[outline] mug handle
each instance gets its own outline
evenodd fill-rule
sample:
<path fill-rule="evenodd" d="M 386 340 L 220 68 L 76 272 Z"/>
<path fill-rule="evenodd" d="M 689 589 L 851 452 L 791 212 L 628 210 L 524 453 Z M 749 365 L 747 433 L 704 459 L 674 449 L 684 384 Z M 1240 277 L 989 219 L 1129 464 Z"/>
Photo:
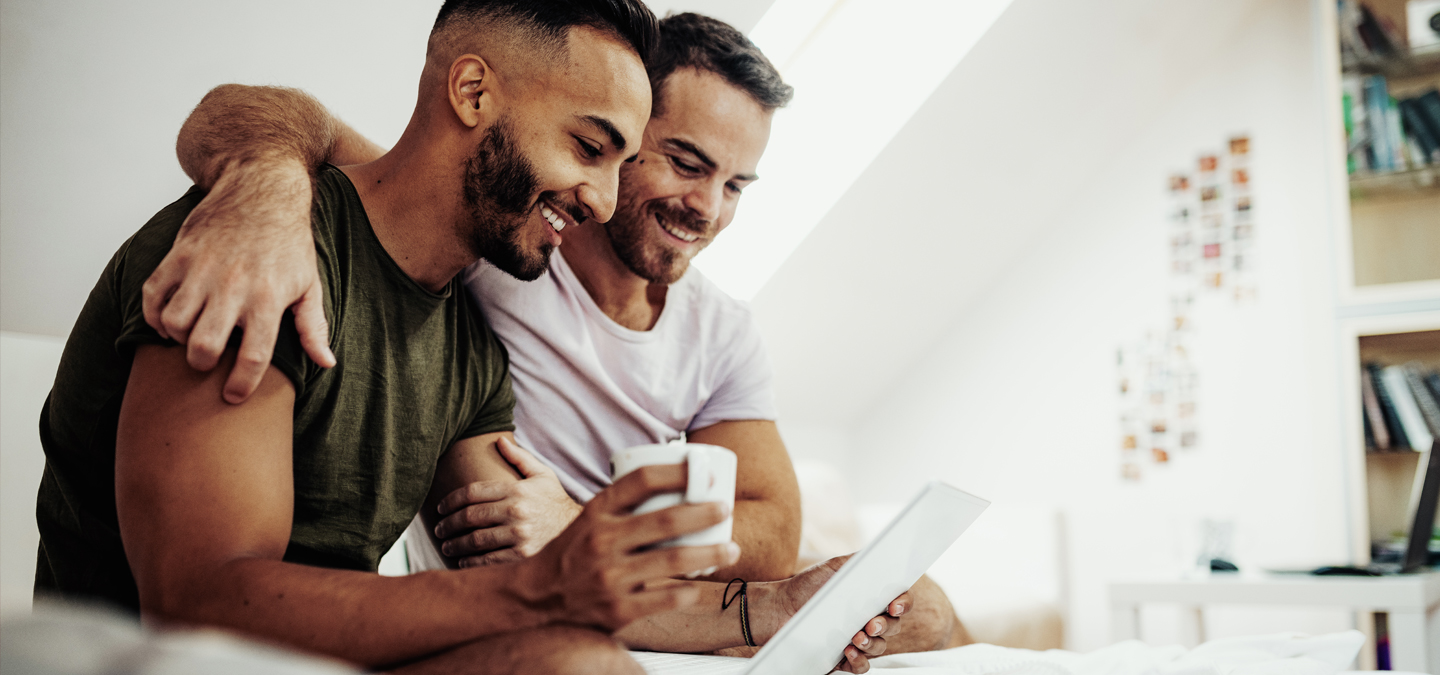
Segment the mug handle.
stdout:
<path fill-rule="evenodd" d="M 696 503 L 712 500 L 711 494 L 715 480 L 715 474 L 713 464 L 713 453 L 707 448 L 691 448 L 686 455 L 687 471 L 687 484 L 685 498 L 686 503 Z"/>

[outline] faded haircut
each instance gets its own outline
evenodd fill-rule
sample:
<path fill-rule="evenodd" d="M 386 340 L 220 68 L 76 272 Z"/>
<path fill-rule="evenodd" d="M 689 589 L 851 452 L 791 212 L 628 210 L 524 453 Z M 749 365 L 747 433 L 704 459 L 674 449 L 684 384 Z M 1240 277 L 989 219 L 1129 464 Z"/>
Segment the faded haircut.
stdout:
<path fill-rule="evenodd" d="M 570 29 L 577 27 L 587 27 L 607 34 L 627 44 L 648 64 L 656 44 L 658 32 L 657 19 L 641 0 L 445 0 L 431 32 L 430 51 L 434 52 L 447 34 L 453 34 L 455 28 L 500 28 L 530 43 L 529 47 L 563 53 Z"/>
<path fill-rule="evenodd" d="M 738 30 L 726 23 L 713 18 L 693 13 L 681 13 L 668 16 L 659 22 L 659 41 L 653 56 L 647 62 L 652 91 L 652 117 L 661 117 L 664 109 L 664 90 L 667 79 L 679 69 L 692 68 L 716 74 L 743 91 L 768 112 L 787 105 L 793 96 L 793 87 L 784 83 L 779 72 L 764 54 Z"/>

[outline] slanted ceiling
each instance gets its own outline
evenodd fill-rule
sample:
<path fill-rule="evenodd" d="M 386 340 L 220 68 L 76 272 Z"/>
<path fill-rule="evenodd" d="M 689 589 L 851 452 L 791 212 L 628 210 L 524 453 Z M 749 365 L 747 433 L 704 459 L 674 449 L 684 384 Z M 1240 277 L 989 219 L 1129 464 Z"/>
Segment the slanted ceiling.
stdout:
<path fill-rule="evenodd" d="M 1244 18 L 1254 0 L 1159 3 L 1136 0 L 1078 3 L 1067 0 L 1016 0 L 752 301 L 775 367 L 780 411 L 786 420 L 848 428 L 922 359 L 946 331 L 971 329 L 964 324 L 965 308 L 1034 242 L 1068 223 L 1066 211 L 1082 191 L 1108 189 L 1100 170 L 1132 136 L 1203 72 L 1206 48 L 1220 47 Z M 870 105 L 885 97 L 885 82 L 856 82 L 855 105 Z M 904 68 L 903 54 L 867 55 L 860 44 L 856 58 L 889 58 Z"/>

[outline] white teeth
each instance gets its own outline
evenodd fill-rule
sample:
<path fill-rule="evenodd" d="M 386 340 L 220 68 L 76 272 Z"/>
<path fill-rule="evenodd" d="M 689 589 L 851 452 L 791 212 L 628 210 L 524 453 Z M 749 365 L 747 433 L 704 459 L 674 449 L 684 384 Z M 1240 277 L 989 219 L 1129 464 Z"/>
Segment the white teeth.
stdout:
<path fill-rule="evenodd" d="M 667 224 L 663 224 L 662 227 L 671 234 L 687 242 L 692 242 L 698 239 L 698 235 L 686 232 L 673 227 Z"/>
<path fill-rule="evenodd" d="M 565 226 L 565 221 L 551 210 L 550 208 L 542 205 L 542 215 L 552 226 L 557 232 L 561 231 Z"/>

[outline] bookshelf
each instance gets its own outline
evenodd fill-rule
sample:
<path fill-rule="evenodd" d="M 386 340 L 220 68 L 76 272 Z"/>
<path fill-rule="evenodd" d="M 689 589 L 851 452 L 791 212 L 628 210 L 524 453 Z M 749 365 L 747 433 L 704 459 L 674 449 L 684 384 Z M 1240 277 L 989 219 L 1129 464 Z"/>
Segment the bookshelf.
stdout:
<path fill-rule="evenodd" d="M 1366 144 L 1385 123 L 1378 122 L 1368 86 L 1378 80 L 1380 89 L 1401 102 L 1440 88 L 1440 45 L 1407 46 L 1402 38 L 1408 33 L 1406 0 L 1350 0 L 1363 3 L 1374 20 L 1394 28 L 1395 50 L 1387 54 L 1358 54 L 1342 45 L 1347 34 L 1350 45 L 1359 41 L 1331 1 L 1326 41 L 1334 51 L 1329 66 L 1337 70 L 1330 76 L 1342 78 L 1337 96 L 1351 104 L 1340 111 L 1340 129 L 1350 125 L 1353 130 L 1340 165 L 1348 167 L 1340 249 L 1342 289 L 1340 304 L 1353 307 L 1349 313 L 1366 312 L 1366 305 L 1398 301 L 1440 299 L 1440 161 L 1411 153 L 1399 159 L 1386 159 L 1392 166 L 1376 168 L 1379 140 L 1369 142 L 1369 160 L 1364 149 L 1356 151 L 1356 143 Z M 1394 135 L 1411 122 L 1403 113 L 1393 112 L 1397 117 Z"/>
<path fill-rule="evenodd" d="M 1383 76 L 1391 97 L 1403 100 L 1440 87 L 1440 46 L 1409 48 L 1403 45 L 1387 56 L 1358 56 L 1341 46 L 1342 17 L 1334 0 L 1316 0 L 1320 68 L 1331 98 L 1328 146 L 1333 158 L 1331 170 L 1337 329 L 1347 487 L 1348 528 L 1352 559 L 1358 564 L 1369 562 L 1371 539 L 1384 539 L 1407 526 L 1410 489 L 1418 452 L 1367 453 L 1362 407 L 1360 370 L 1365 362 L 1393 365 L 1417 362 L 1440 369 L 1440 162 L 1409 161 L 1392 170 L 1377 170 L 1356 164 L 1345 132 L 1348 110 L 1342 101 L 1355 91 L 1354 78 Z M 1406 35 L 1406 0 L 1363 0 L 1374 16 Z"/>

